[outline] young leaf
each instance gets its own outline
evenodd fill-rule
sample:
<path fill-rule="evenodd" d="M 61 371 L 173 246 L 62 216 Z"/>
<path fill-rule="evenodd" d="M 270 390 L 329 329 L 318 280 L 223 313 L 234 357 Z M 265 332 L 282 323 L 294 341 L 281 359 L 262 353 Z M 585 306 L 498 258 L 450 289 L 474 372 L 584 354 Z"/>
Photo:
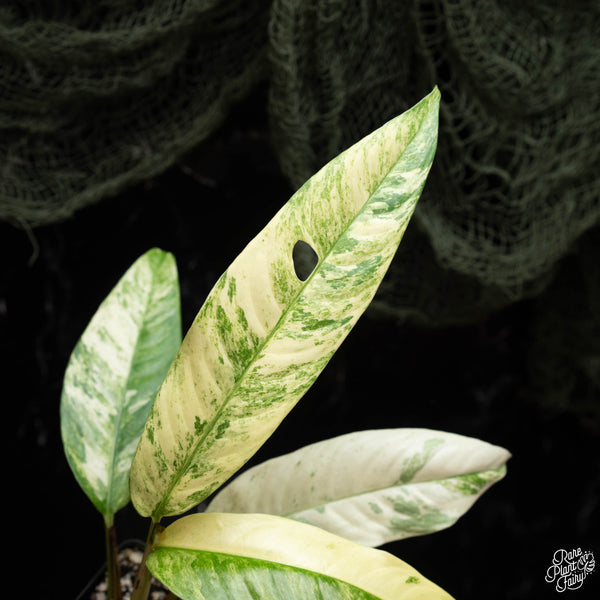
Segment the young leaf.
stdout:
<path fill-rule="evenodd" d="M 385 429 L 351 433 L 307 446 L 289 454 L 269 460 L 243 473 L 217 494 L 208 507 L 207 511 L 245 513 L 264 513 L 288 517 L 312 524 L 364 545 L 375 546 L 403 538 L 431 533 L 449 527 L 494 483 L 503 477 L 510 454 L 504 449 L 473 438 L 428 429 Z"/>
<path fill-rule="evenodd" d="M 422 101 L 334 159 L 304 185 L 235 260 L 214 287 L 190 329 L 158 395 L 133 462 L 131 481 L 132 501 L 140 514 L 159 520 L 162 516 L 180 514 L 204 499 L 233 474 L 255 453 L 314 381 L 371 300 L 392 259 L 419 196 L 432 163 L 437 137 L 439 93 L 436 89 Z M 297 277 L 292 260 L 297 241 L 305 241 L 316 253 L 319 261 L 312 273 Z"/>
<path fill-rule="evenodd" d="M 288 600 L 294 598 L 332 600 L 451 600 L 451 596 L 407 564 L 389 553 L 364 547 L 309 525 L 270 515 L 239 515 L 210 513 L 185 516 L 165 529 L 148 560 L 148 567 L 170 590 L 183 600 L 250 600 L 261 598 Z"/>
<path fill-rule="evenodd" d="M 129 472 L 132 459 L 152 403 L 181 342 L 180 300 L 176 265 L 172 255 L 157 249 L 152 249 L 139 258 L 128 270 L 100 306 L 75 347 L 65 373 L 60 407 L 61 429 L 64 448 L 69 464 L 78 482 L 98 510 L 103 514 L 107 525 L 111 525 L 114 513 L 129 502 Z"/>

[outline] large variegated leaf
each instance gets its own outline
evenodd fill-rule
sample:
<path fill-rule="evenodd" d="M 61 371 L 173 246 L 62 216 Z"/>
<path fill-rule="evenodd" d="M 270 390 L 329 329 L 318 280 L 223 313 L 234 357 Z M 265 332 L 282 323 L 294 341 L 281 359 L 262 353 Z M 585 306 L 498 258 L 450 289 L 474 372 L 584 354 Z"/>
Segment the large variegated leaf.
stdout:
<path fill-rule="evenodd" d="M 128 270 L 100 306 L 73 351 L 66 370 L 61 399 L 61 431 L 66 456 L 76 479 L 110 526 L 115 512 L 129 502 L 129 475 L 131 462 L 154 398 L 181 343 L 180 299 L 176 266 L 172 255 L 157 249 L 152 249 L 139 258 Z"/>
<path fill-rule="evenodd" d="M 201 501 L 239 469 L 259 448 L 314 381 L 371 300 L 392 259 L 419 196 L 432 162 L 437 138 L 439 94 L 437 88 L 414 108 L 393 120 L 333 160 L 303 186 L 235 260 L 214 287 L 185 338 L 174 364 L 162 385 L 133 462 L 131 482 L 132 499 L 139 513 L 157 520 L 166 515 L 180 514 Z M 314 248 L 319 260 L 313 272 L 303 281 L 295 273 L 292 252 L 300 240 Z"/>
<path fill-rule="evenodd" d="M 473 438 L 427 429 L 385 429 L 351 433 L 307 446 L 289 454 L 269 460 L 246 471 L 217 494 L 208 507 L 207 511 L 241 513 L 264 513 L 284 516 L 313 524 L 359 543 L 375 547 L 402 538 L 431 533 L 451 526 L 494 483 L 503 477 L 510 454 L 504 449 Z"/>
<path fill-rule="evenodd" d="M 156 548 L 147 561 L 151 572 L 168 586 L 181 600 L 251 600 L 259 598 L 281 599 L 358 600 L 451 600 L 451 596 L 407 564 L 389 553 L 364 547 L 309 525 L 270 515 L 240 515 L 211 513 L 187 516 L 170 525 L 158 538 Z"/>

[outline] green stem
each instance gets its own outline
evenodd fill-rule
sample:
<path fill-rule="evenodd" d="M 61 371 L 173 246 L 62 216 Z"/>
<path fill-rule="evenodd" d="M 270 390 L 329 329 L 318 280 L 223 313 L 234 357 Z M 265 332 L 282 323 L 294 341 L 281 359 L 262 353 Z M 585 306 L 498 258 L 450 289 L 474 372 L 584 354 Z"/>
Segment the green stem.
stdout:
<path fill-rule="evenodd" d="M 152 576 L 147 567 L 147 559 L 153 548 L 154 538 L 160 523 L 153 521 L 150 526 L 142 560 L 134 582 L 134 588 L 131 596 L 131 600 L 147 600 L 150 590 Z"/>
<path fill-rule="evenodd" d="M 122 600 L 121 579 L 120 567 L 118 557 L 118 552 L 115 525 L 105 525 L 105 541 L 107 561 L 107 592 L 108 600 Z"/>

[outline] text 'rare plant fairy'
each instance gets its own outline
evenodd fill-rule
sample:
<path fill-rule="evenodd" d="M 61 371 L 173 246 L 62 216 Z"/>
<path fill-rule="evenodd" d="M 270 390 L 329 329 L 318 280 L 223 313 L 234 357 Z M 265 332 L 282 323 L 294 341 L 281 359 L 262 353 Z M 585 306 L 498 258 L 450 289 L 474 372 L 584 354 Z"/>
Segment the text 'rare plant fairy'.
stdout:
<path fill-rule="evenodd" d="M 356 432 L 312 445 L 254 467 L 224 487 L 211 501 L 207 512 L 187 515 L 162 528 L 162 517 L 182 515 L 212 495 L 252 457 L 309 388 L 370 303 L 396 251 L 431 167 L 436 147 L 440 96 L 436 87 L 424 100 L 342 153 L 304 184 L 232 263 L 213 288 L 182 342 L 176 265 L 172 255 L 154 248 L 137 260 L 98 309 L 75 348 L 66 371 L 61 404 L 61 426 L 66 455 L 77 480 L 105 520 L 110 598 L 121 598 L 115 549 L 114 514 L 131 500 L 138 513 L 151 520 L 145 553 L 133 594 L 135 600 L 147 599 L 152 573 L 182 600 L 274 598 L 370 599 L 447 598 L 451 596 L 399 559 L 374 547 L 392 540 L 433 532 L 453 524 L 487 488 L 504 475 L 508 451 L 478 440 L 426 429 L 396 429 Z M 310 248 L 316 260 L 300 275 L 293 257 L 300 244 Z"/>

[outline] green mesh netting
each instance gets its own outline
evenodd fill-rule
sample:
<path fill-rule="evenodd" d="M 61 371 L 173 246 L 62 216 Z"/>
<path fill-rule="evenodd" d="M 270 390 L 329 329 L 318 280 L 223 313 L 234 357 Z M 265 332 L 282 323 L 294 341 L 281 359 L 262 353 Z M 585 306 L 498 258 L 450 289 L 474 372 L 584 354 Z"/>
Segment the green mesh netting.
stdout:
<path fill-rule="evenodd" d="M 437 326 L 475 321 L 523 298 L 534 298 L 529 323 L 529 396 L 547 406 L 597 414 L 600 391 L 600 79 L 600 4 L 596 2 L 523 2 L 519 0 L 444 0 L 403 2 L 330 0 L 311 2 L 276 0 L 272 8 L 270 35 L 272 68 L 270 103 L 272 129 L 284 170 L 296 186 L 334 155 L 422 97 L 436 83 L 442 91 L 439 144 L 434 165 L 413 221 L 372 308 L 402 321 L 408 318 Z"/>
<path fill-rule="evenodd" d="M 297 186 L 333 155 L 417 101 L 436 83 L 442 91 L 440 138 L 434 166 L 416 215 L 424 241 L 414 232 L 392 270 L 382 308 L 419 314 L 430 321 L 460 320 L 539 292 L 549 280 L 552 268 L 581 234 L 600 220 L 600 3 L 561 3 L 471 0 L 394 2 L 335 0 L 311 2 L 276 0 L 272 6 L 271 29 L 272 84 L 270 102 L 273 129 L 285 172 Z M 432 299 L 430 291 L 452 296 L 443 305 Z"/>
<path fill-rule="evenodd" d="M 401 320 L 409 317 L 437 325 L 473 321 L 523 298 L 538 298 L 539 312 L 534 321 L 533 378 L 541 384 L 540 394 L 556 391 L 555 405 L 575 394 L 586 398 L 600 386 L 600 307 L 598 255 L 600 244 L 600 2 L 591 1 L 453 0 L 263 0 L 246 3 L 222 0 L 24 0 L 0 5 L 0 217 L 29 227 L 60 221 L 82 207 L 166 169 L 217 128 L 233 103 L 242 100 L 259 81 L 268 81 L 271 132 L 283 171 L 295 188 L 338 152 L 422 98 L 437 83 L 442 93 L 439 147 L 432 173 L 400 251 L 373 305 L 374 310 Z M 585 375 L 585 393 L 577 385 Z"/>
<path fill-rule="evenodd" d="M 240 3 L 214 0 L 157 0 L 149 1 L 97 0 L 25 0 L 0 6 L 0 217 L 34 226 L 64 219 L 80 208 L 163 170 L 217 128 L 232 104 L 245 96 L 265 74 L 268 1 L 253 1 L 240 11 Z"/>

